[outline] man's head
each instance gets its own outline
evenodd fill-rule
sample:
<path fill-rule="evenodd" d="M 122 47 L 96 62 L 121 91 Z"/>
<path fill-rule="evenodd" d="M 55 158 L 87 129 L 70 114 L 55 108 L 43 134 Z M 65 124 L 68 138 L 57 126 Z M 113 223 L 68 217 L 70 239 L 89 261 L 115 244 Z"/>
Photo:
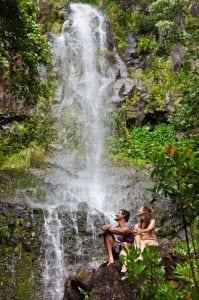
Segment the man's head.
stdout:
<path fill-rule="evenodd" d="M 127 210 L 121 209 L 116 215 L 116 216 L 115 220 L 118 221 L 122 220 L 123 218 L 127 223 L 128 221 L 130 216 L 130 212 Z"/>

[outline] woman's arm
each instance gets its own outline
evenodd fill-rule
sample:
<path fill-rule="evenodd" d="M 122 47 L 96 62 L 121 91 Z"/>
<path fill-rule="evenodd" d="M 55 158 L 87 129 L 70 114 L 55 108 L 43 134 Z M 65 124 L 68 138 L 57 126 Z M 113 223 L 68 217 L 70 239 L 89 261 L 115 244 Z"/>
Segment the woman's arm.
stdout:
<path fill-rule="evenodd" d="M 155 230 L 155 219 L 151 219 L 149 224 L 147 228 L 145 229 L 138 229 L 138 232 L 141 233 L 146 233 L 151 232 L 154 228 Z"/>
<path fill-rule="evenodd" d="M 134 228 L 132 229 L 132 233 L 133 235 L 137 235 L 140 233 L 138 232 L 140 229 L 140 227 L 138 223 L 136 224 L 135 224 Z"/>

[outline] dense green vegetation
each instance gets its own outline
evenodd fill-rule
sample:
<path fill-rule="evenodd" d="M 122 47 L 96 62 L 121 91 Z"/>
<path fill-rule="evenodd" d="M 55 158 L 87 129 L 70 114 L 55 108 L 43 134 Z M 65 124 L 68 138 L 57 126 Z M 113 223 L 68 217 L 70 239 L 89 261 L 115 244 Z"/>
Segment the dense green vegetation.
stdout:
<path fill-rule="evenodd" d="M 50 112 L 51 105 L 49 100 L 53 93 L 53 89 L 52 78 L 48 75 L 42 78 L 39 73 L 39 66 L 49 68 L 51 61 L 50 49 L 47 38 L 42 32 L 37 20 L 38 12 L 38 3 L 32 0 L 26 1 L 8 1 L 0 0 L 0 42 L 1 46 L 0 53 L 0 73 L 1 79 L 0 83 L 2 100 L 0 111 L 0 125 L 3 124 L 0 128 L 0 168 L 27 168 L 35 158 L 42 157 L 51 140 L 53 140 L 55 133 L 53 126 L 53 120 Z"/>
<path fill-rule="evenodd" d="M 127 134 L 118 138 L 117 136 L 113 136 L 109 137 L 108 144 L 108 151 L 112 153 L 111 157 L 115 160 L 124 160 L 136 164 L 140 164 L 151 163 L 155 159 L 162 156 L 165 152 L 167 145 L 172 144 L 181 148 L 186 148 L 190 143 L 189 139 L 185 139 L 178 141 L 176 139 L 176 135 L 175 130 L 173 125 L 160 124 L 151 132 L 147 126 L 139 127 L 135 127 L 131 130 L 127 130 Z"/>
<path fill-rule="evenodd" d="M 181 220 L 184 231 L 185 239 L 183 243 L 184 247 L 184 259 L 183 264 L 177 265 L 176 272 L 181 272 L 182 273 L 180 278 L 184 279 L 186 274 L 190 274 L 190 284 L 188 288 L 191 290 L 194 286 L 191 299 L 195 299 L 194 294 L 199 295 L 199 270 L 198 266 L 199 262 L 198 257 L 198 226 L 199 204 L 199 191 L 198 187 L 199 165 L 199 159 L 198 152 L 196 148 L 196 142 L 192 145 L 190 144 L 186 150 L 180 150 L 173 146 L 169 145 L 165 154 L 158 158 L 157 157 L 154 165 L 153 178 L 156 183 L 154 190 L 155 195 L 162 194 L 168 197 L 169 196 L 175 204 L 178 209 L 178 216 Z M 186 277 L 185 281 L 187 281 Z"/>
<path fill-rule="evenodd" d="M 172 249 L 173 255 L 178 255 L 178 260 L 169 277 L 173 279 L 169 281 L 166 278 L 166 272 L 165 268 L 162 263 L 160 252 L 156 249 L 151 247 L 145 248 L 141 254 L 139 249 L 131 248 L 128 254 L 126 263 L 128 269 L 127 273 L 123 279 L 128 281 L 129 283 L 133 283 L 135 288 L 133 292 L 137 295 L 138 299 L 163 299 L 167 300 L 174 299 L 190 299 L 197 299 L 197 291 L 194 286 L 194 282 L 190 266 L 186 258 L 187 254 L 186 246 L 185 242 L 181 241 Z M 199 274 L 198 273 L 197 265 L 196 261 L 193 262 L 194 270 L 194 275 L 198 278 Z M 195 238 L 199 237 L 198 236 L 198 228 L 195 232 Z M 192 257 L 193 255 L 193 243 L 190 243 L 190 247 L 192 247 Z M 121 256 L 120 258 L 121 262 L 124 262 L 125 258 Z M 198 252 L 198 242 L 195 246 Z M 139 256 L 142 255 L 142 260 Z M 175 287 L 178 286 L 178 289 Z"/>
<path fill-rule="evenodd" d="M 47 39 L 41 32 L 36 20 L 38 11 L 38 7 L 35 1 L 7 1 L 1 0 L 0 21 L 0 25 L 1 29 L 0 33 L 1 51 L 0 55 L 1 69 L 2 75 L 9 93 L 18 99 L 22 100 L 28 104 L 34 104 L 38 101 L 39 97 L 48 97 L 48 88 L 45 80 L 40 80 L 38 70 L 38 65 L 41 64 L 48 65 L 50 62 L 50 51 Z"/>
<path fill-rule="evenodd" d="M 198 119 L 199 83 L 197 59 L 198 59 L 198 41 L 196 37 L 198 33 L 198 18 L 191 13 L 191 5 L 194 3 L 190 1 L 144 1 L 140 0 L 132 2 L 128 1 L 109 1 L 107 5 L 108 15 L 112 20 L 114 28 L 115 38 L 118 47 L 125 60 L 125 52 L 127 44 L 127 33 L 132 32 L 136 41 L 136 50 L 137 56 L 141 58 L 139 67 L 130 66 L 129 71 L 130 75 L 138 85 L 143 85 L 146 90 L 144 97 L 138 88 L 126 100 L 121 110 L 118 114 L 113 116 L 112 127 L 114 133 L 108 141 L 109 151 L 112 147 L 116 159 L 124 159 L 130 162 L 145 163 L 152 162 L 155 153 L 162 152 L 166 145 L 171 143 L 179 147 L 189 144 L 189 140 L 195 140 L 198 134 Z M 165 112 L 167 121 L 167 125 L 161 124 L 162 121 L 158 119 L 152 124 L 155 128 L 153 132 L 147 132 L 146 128 L 139 127 L 139 122 L 136 123 L 137 129 L 131 119 L 136 120 L 137 114 L 127 108 L 132 107 L 138 107 L 141 101 L 145 103 L 143 110 L 146 115 L 151 111 L 156 112 Z M 180 137 L 181 141 L 177 141 L 175 134 Z M 146 152 L 148 143 L 148 150 L 152 155 Z"/>

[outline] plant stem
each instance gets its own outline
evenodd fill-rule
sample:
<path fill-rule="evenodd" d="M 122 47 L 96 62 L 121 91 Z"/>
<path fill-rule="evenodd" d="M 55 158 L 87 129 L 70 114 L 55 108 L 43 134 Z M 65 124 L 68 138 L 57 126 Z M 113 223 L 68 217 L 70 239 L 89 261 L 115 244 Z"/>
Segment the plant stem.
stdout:
<path fill-rule="evenodd" d="M 198 286 L 194 270 L 193 262 L 192 262 L 190 249 L 188 233 L 186 223 L 186 219 L 184 211 L 184 208 L 182 204 L 181 205 L 182 218 L 184 230 L 185 232 L 185 236 L 187 248 L 189 261 L 192 274 L 192 275 L 194 282 L 195 287 L 198 295 L 199 295 L 199 286 Z"/>
<path fill-rule="evenodd" d="M 190 225 L 190 232 L 193 248 L 195 261 L 196 263 L 197 272 L 199 275 L 199 267 L 198 263 L 196 250 L 195 243 L 193 235 L 192 225 Z"/>

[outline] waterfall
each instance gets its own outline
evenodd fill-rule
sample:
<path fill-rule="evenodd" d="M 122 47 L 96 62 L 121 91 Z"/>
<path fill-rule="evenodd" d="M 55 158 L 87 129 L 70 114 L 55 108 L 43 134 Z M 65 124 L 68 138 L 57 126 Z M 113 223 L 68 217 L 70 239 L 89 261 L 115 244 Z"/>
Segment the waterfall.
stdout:
<path fill-rule="evenodd" d="M 58 216 L 58 212 L 51 207 L 44 215 L 44 225 L 46 238 L 45 239 L 45 263 L 44 276 L 43 274 L 45 287 L 44 290 L 44 299 L 61 299 L 63 290 L 65 269 L 64 266 L 64 258 L 63 245 L 61 236 L 61 232 L 62 226 Z"/>
<path fill-rule="evenodd" d="M 58 78 L 58 82 L 53 109 L 57 120 L 59 136 L 57 142 L 53 145 L 56 150 L 56 154 L 46 160 L 47 168 L 42 176 L 43 186 L 40 192 L 38 187 L 28 190 L 27 196 L 29 206 L 42 209 L 44 213 L 44 221 L 43 250 L 45 258 L 43 277 L 43 300 L 62 300 L 64 291 L 64 282 L 71 269 L 85 264 L 86 266 L 95 267 L 105 259 L 106 253 L 103 246 L 103 240 L 97 239 L 96 232 L 99 226 L 107 222 L 113 222 L 114 214 L 121 208 L 132 210 L 137 204 L 140 199 L 145 200 L 147 196 L 145 181 L 137 181 L 137 170 L 111 164 L 103 156 L 104 145 L 108 130 L 107 120 L 113 108 L 113 101 L 115 90 L 119 91 L 124 90 L 124 85 L 128 79 L 121 79 L 121 70 L 114 66 L 113 60 L 109 59 L 110 55 L 107 44 L 107 23 L 101 11 L 88 5 L 78 4 L 70 4 L 70 15 L 65 22 L 61 34 L 52 37 L 53 66 Z M 121 80 L 120 86 L 115 87 L 115 82 Z"/>
<path fill-rule="evenodd" d="M 58 87 L 56 97 L 58 105 L 55 109 L 59 125 L 59 153 L 56 159 L 56 164 L 64 168 L 68 161 L 68 156 L 72 155 L 72 160 L 75 165 L 75 160 L 80 160 L 78 170 L 74 171 L 75 178 L 69 178 L 64 174 L 62 187 L 57 187 L 57 192 L 46 197 L 47 203 L 44 214 L 45 218 L 44 229 L 45 227 L 45 268 L 43 276 L 44 284 L 44 299 L 62 299 L 63 293 L 64 279 L 66 275 L 66 271 L 64 265 L 64 249 L 62 243 L 62 221 L 59 216 L 63 211 L 67 212 L 71 212 L 70 219 L 74 224 L 73 228 L 76 234 L 76 257 L 81 257 L 83 241 L 78 233 L 77 218 L 72 217 L 73 211 L 82 211 L 86 216 L 86 226 L 85 230 L 92 232 L 92 242 L 91 247 L 95 253 L 96 243 L 96 228 L 94 224 L 93 217 L 97 212 L 108 212 L 105 197 L 105 186 L 102 179 L 103 176 L 102 171 L 102 155 L 103 147 L 106 131 L 105 121 L 110 91 L 109 87 L 114 78 L 110 71 L 110 64 L 106 57 L 107 48 L 106 41 L 106 22 L 103 15 L 99 10 L 88 5 L 77 4 L 73 4 L 69 6 L 71 10 L 70 17 L 63 25 L 62 33 L 54 38 L 53 44 L 54 64 L 57 65 L 57 71 L 60 83 Z M 59 175 L 51 174 L 46 176 L 47 181 L 54 181 L 58 180 L 60 185 L 60 169 Z M 73 130 L 73 135 L 70 140 L 68 131 Z M 91 256 L 89 261 L 94 264 L 96 259 Z M 76 137 L 78 144 L 74 147 L 73 143 Z M 75 131 L 72 127 L 76 126 Z M 76 131 L 79 130 L 79 136 Z"/>

